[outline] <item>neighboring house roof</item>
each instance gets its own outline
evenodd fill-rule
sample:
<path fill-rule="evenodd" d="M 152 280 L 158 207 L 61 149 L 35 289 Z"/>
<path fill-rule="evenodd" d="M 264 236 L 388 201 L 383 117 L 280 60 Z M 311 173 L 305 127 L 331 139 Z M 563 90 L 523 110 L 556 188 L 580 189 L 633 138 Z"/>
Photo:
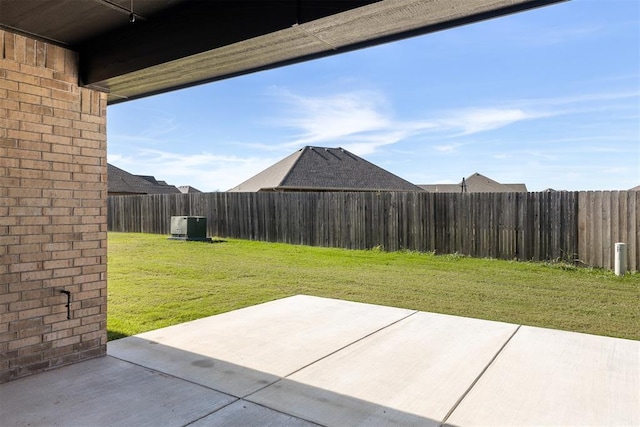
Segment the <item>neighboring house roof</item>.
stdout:
<path fill-rule="evenodd" d="M 526 184 L 502 184 L 483 175 L 478 173 L 475 173 L 457 184 L 444 184 L 422 185 L 418 186 L 424 190 L 430 192 L 465 192 L 469 193 L 492 192 L 527 192 Z"/>
<path fill-rule="evenodd" d="M 186 185 L 184 186 L 179 186 L 177 187 L 181 193 L 201 193 L 203 192 L 191 186 Z"/>
<path fill-rule="evenodd" d="M 281 191 L 422 191 L 419 187 L 341 148 L 331 148 L 307 146 L 297 151 L 229 191 L 236 192 Z"/>
<path fill-rule="evenodd" d="M 640 185 L 637 186 L 632 188 L 627 191 L 640 191 Z"/>
<path fill-rule="evenodd" d="M 152 176 L 137 176 L 123 170 L 111 164 L 108 164 L 108 194 L 114 195 L 135 194 L 177 194 L 181 192 L 175 186 L 169 185 L 163 181 L 158 181 Z"/>

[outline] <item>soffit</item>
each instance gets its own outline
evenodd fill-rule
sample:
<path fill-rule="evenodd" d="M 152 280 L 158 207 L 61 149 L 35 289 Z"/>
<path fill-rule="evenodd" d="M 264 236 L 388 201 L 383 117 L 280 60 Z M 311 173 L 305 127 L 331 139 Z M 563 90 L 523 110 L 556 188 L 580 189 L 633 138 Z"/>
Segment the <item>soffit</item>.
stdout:
<path fill-rule="evenodd" d="M 0 0 L 0 27 L 54 42 L 79 52 L 81 84 L 108 91 L 108 102 L 112 104 L 177 89 L 339 53 L 466 24 L 557 2 L 562 0 L 260 0 L 133 0 L 136 22 L 129 23 L 132 0 Z"/>

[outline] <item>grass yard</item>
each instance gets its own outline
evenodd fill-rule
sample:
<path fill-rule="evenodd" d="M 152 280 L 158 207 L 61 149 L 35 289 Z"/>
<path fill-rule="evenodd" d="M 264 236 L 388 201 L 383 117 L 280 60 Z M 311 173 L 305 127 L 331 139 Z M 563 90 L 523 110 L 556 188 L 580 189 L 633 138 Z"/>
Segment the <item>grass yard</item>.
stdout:
<path fill-rule="evenodd" d="M 528 263 L 406 252 L 361 251 L 232 240 L 212 244 L 166 240 L 166 236 L 109 232 L 108 299 L 108 323 L 109 339 L 114 339 L 297 294 L 304 294 L 463 316 L 640 340 L 640 273 L 618 277 L 606 270 L 577 268 L 561 264 Z"/>

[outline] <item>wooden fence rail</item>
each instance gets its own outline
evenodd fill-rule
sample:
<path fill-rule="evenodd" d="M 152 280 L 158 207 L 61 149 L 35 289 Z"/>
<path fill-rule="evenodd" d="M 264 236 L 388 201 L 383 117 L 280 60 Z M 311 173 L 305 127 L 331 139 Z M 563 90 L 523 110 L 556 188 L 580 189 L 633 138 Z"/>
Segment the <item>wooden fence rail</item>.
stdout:
<path fill-rule="evenodd" d="M 390 251 L 402 250 L 431 251 L 438 253 L 457 253 L 477 257 L 542 261 L 547 260 L 580 261 L 589 266 L 612 268 L 614 243 L 620 241 L 628 244 L 628 268 L 636 271 L 640 266 L 639 236 L 640 192 L 553 192 L 531 193 L 479 193 L 361 192 L 266 193 L 214 193 L 131 196 L 110 196 L 108 203 L 108 230 L 113 231 L 170 234 L 170 216 L 207 216 L 208 234 L 212 236 L 356 249 L 383 248 Z"/>

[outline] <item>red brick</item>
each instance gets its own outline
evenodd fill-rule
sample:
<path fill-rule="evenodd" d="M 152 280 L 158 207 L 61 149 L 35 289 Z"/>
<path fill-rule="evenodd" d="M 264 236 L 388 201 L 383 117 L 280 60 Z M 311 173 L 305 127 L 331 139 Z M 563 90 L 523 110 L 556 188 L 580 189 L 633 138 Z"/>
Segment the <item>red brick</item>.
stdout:
<path fill-rule="evenodd" d="M 44 171 L 41 176 L 45 179 L 50 180 L 54 182 L 63 181 L 71 181 L 72 177 L 72 174 L 68 172 L 48 171 Z M 53 169 L 56 169 L 57 162 L 52 164 Z"/>
<path fill-rule="evenodd" d="M 45 270 L 54 269 L 62 269 L 70 267 L 73 267 L 73 260 L 69 259 L 61 259 L 63 260 L 59 260 L 47 261 L 43 263 L 43 267 Z"/>
<path fill-rule="evenodd" d="M 77 266 L 95 265 L 101 263 L 101 261 L 100 257 L 84 257 L 82 258 L 78 258 L 74 259 L 74 265 Z"/>
<path fill-rule="evenodd" d="M 75 268 L 60 268 L 53 271 L 53 275 L 52 276 L 53 278 L 68 277 L 74 277 L 80 274 L 81 272 L 81 268 L 77 267 L 73 267 Z"/>
<path fill-rule="evenodd" d="M 45 97 L 49 97 L 51 94 L 51 90 L 40 85 L 40 80 L 39 78 L 37 84 L 19 83 L 19 91 L 23 93 Z"/>
<path fill-rule="evenodd" d="M 35 300 L 23 301 L 17 301 L 9 304 L 9 311 L 13 311 L 15 312 L 27 310 L 42 307 L 42 301 L 39 299 Z"/>
<path fill-rule="evenodd" d="M 43 120 L 42 115 L 31 113 L 24 112 L 13 110 L 9 110 L 8 115 L 9 118 L 14 120 L 26 122 L 37 123 L 42 123 Z M 2 84 L 0 80 L 0 88 Z"/>
<path fill-rule="evenodd" d="M 73 282 L 74 284 L 78 284 L 91 283 L 100 281 L 99 272 L 94 272 L 90 274 L 85 274 L 79 275 L 73 278 Z M 83 267 L 83 269 L 90 268 L 88 267 Z"/>
<path fill-rule="evenodd" d="M 94 324 L 102 324 L 107 321 L 106 320 L 106 315 L 104 314 L 98 314 L 96 315 L 83 317 L 81 320 L 81 324 L 83 325 Z"/>
<path fill-rule="evenodd" d="M 49 143 L 56 144 L 51 146 L 51 150 L 47 151 L 58 152 L 62 152 L 59 150 L 63 150 L 65 146 L 71 146 L 73 139 L 70 137 L 57 135 L 47 134 L 42 136 L 42 141 Z M 80 149 L 77 149 L 78 154 Z M 71 149 L 71 147 L 68 148 Z"/>
<path fill-rule="evenodd" d="M 60 356 L 74 352 L 73 351 L 73 344 L 67 344 L 69 345 L 55 347 L 55 349 L 52 345 L 50 349 L 43 352 L 43 357 L 46 359 L 53 359 Z"/>
<path fill-rule="evenodd" d="M 39 289 L 43 287 L 43 281 L 39 280 L 27 282 L 20 282 L 19 277 L 19 273 L 17 278 L 11 282 L 8 283 L 10 292 L 21 292 L 34 289 Z"/>
<path fill-rule="evenodd" d="M 30 354 L 32 355 L 18 357 L 9 361 L 9 367 L 21 367 L 33 364 L 37 362 L 42 362 L 43 358 L 42 354 Z"/>
<path fill-rule="evenodd" d="M 73 216 L 69 215 L 70 216 L 56 216 L 52 217 L 52 219 L 51 223 L 55 225 L 57 224 L 62 225 L 70 225 L 79 224 L 82 222 L 82 218 L 80 217 Z"/>
<path fill-rule="evenodd" d="M 88 335 L 88 334 L 92 332 L 98 331 L 100 328 L 100 324 L 98 323 L 96 324 L 90 324 L 79 327 L 73 329 L 73 334 L 76 335 L 83 335 L 82 339 L 84 340 L 86 335 L 87 339 L 92 339 L 97 338 L 100 336 Z"/>
<path fill-rule="evenodd" d="M 51 125 L 35 123 L 25 122 L 20 122 L 20 129 L 24 131 L 41 133 L 44 134 L 49 134 L 52 132 L 53 126 Z"/>
<path fill-rule="evenodd" d="M 51 207 L 43 208 L 42 214 L 48 216 L 67 216 L 72 215 L 73 208 L 65 207 L 59 207 L 53 208 Z M 68 198 L 72 196 L 73 192 L 68 190 L 50 189 L 52 190 L 47 189 L 43 191 L 43 197 L 52 198 Z"/>
<path fill-rule="evenodd" d="M 7 303 L 12 303 L 20 300 L 21 296 L 21 293 L 17 292 L 13 292 L 15 293 L 10 293 L 0 294 L 0 303 L 6 304 Z"/>
<path fill-rule="evenodd" d="M 58 80 L 45 78 L 40 78 L 40 85 L 47 88 L 70 92 L 73 91 L 73 85 L 66 82 L 63 82 Z"/>
<path fill-rule="evenodd" d="M 22 150 L 28 150 L 40 152 L 49 152 L 51 148 L 51 144 L 46 142 L 34 141 L 26 141 L 22 140 L 18 142 L 18 148 Z"/>
<path fill-rule="evenodd" d="M 42 153 L 42 160 L 56 162 L 64 163 L 68 164 L 73 162 L 73 155 L 68 154 L 56 153 Z"/>
<path fill-rule="evenodd" d="M 24 159 L 41 160 L 42 156 L 40 151 L 30 150 L 24 150 L 19 148 L 15 149 L 7 148 L 7 155 L 11 158 L 2 160 L 3 166 L 15 168 L 20 167 L 20 159 Z"/>
<path fill-rule="evenodd" d="M 38 336 L 34 336 L 20 339 L 8 342 L 8 350 L 14 350 L 31 345 L 38 344 L 42 343 L 42 335 Z"/>
<path fill-rule="evenodd" d="M 20 83 L 26 84 L 30 84 L 35 86 L 39 85 L 40 81 L 40 76 L 30 75 L 19 70 L 19 68 L 14 70 L 7 70 L 5 77 L 8 80 Z"/>
<path fill-rule="evenodd" d="M 55 260 L 58 259 L 72 259 L 81 256 L 81 251 L 79 250 L 71 250 L 69 251 L 60 251 L 52 252 L 52 254 L 51 258 Z"/>
<path fill-rule="evenodd" d="M 13 207 L 18 205 L 17 200 L 17 198 L 0 197 L 0 204 L 2 204 L 4 208 L 11 209 L 12 206 Z M 8 189 L 10 185 L 11 187 L 14 180 L 10 179 L 4 179 L 0 178 L 0 184 L 8 184 Z M 21 180 L 17 179 L 14 181 L 21 182 L 19 181 Z M 7 215 L 9 215 L 8 210 L 6 214 Z"/>
<path fill-rule="evenodd" d="M 23 187 L 27 188 L 39 188 L 41 189 L 50 188 L 51 184 L 51 181 L 41 179 L 42 173 L 41 171 L 34 170 L 18 169 L 16 175 L 22 175 L 23 177 L 19 181 Z"/>
<path fill-rule="evenodd" d="M 42 215 L 44 216 L 29 216 L 19 217 L 19 224 L 22 225 L 30 224 L 35 225 L 48 225 L 50 222 L 50 218 L 47 216 Z M 24 201 L 24 198 L 19 200 Z"/>
<path fill-rule="evenodd" d="M 53 134 L 56 135 L 65 136 L 70 137 L 77 138 L 81 136 L 81 131 L 76 129 L 59 126 L 53 126 Z"/>
<path fill-rule="evenodd" d="M 58 100 L 66 101 L 71 102 L 78 102 L 79 98 L 79 95 L 68 91 L 62 91 L 54 89 L 53 88 L 50 92 L 51 98 Z"/>
<path fill-rule="evenodd" d="M 70 110 L 58 108 L 54 108 L 56 109 L 53 109 L 53 115 L 56 117 L 69 119 L 74 120 L 81 120 L 81 116 L 80 112 L 74 110 Z"/>
<path fill-rule="evenodd" d="M 32 253 L 39 252 L 41 248 L 42 247 L 38 244 L 32 244 L 28 245 L 13 245 L 9 246 L 9 251 L 8 249 L 9 254 L 15 254 Z"/>
<path fill-rule="evenodd" d="M 0 275 L 0 285 L 14 285 L 15 287 L 15 283 L 19 281 L 19 273 L 12 273 L 10 274 L 4 274 Z M 21 289 L 10 288 L 9 292 L 15 292 L 20 290 Z M 0 257 L 0 263 L 2 263 L 2 257 Z"/>
<path fill-rule="evenodd" d="M 36 327 L 23 329 L 18 332 L 18 337 L 19 339 L 37 336 L 41 339 L 42 335 L 46 333 L 50 332 L 51 327 L 48 325 L 44 325 Z"/>
<path fill-rule="evenodd" d="M 80 342 L 81 337 L 79 336 L 72 336 L 70 337 L 53 341 L 53 348 L 57 348 L 66 346 L 74 344 Z"/>
<path fill-rule="evenodd" d="M 53 77 L 53 73 L 50 71 L 40 67 L 33 66 L 29 64 L 21 64 L 19 71 L 24 75 L 30 75 L 34 77 L 43 78 L 49 78 Z"/>
<path fill-rule="evenodd" d="M 74 310 L 72 316 L 75 320 L 75 318 L 83 318 L 81 317 L 96 315 L 101 313 L 100 308 L 100 306 L 94 306 L 88 308 L 78 309 Z"/>
<path fill-rule="evenodd" d="M 27 319 L 29 320 L 24 320 L 14 321 L 10 323 L 10 330 L 13 331 L 18 331 L 22 329 L 29 328 L 31 328 L 44 325 L 43 324 L 42 319 Z"/>
<path fill-rule="evenodd" d="M 41 137 L 42 137 L 40 133 L 30 132 L 22 130 L 8 129 L 7 132 L 7 137 L 10 138 L 23 140 L 36 141 L 41 141 Z"/>
<path fill-rule="evenodd" d="M 20 262 L 30 262 L 43 261 L 51 259 L 52 255 L 51 253 L 42 251 L 43 252 L 38 252 L 21 254 L 19 255 L 20 259 Z M 23 236 L 21 236 L 21 241 L 23 238 Z"/>
<path fill-rule="evenodd" d="M 36 95 L 26 93 L 9 91 L 7 97 L 8 99 L 26 103 L 35 104 L 45 103 L 47 99 Z"/>
<path fill-rule="evenodd" d="M 7 194 L 10 197 L 42 197 L 42 190 L 38 188 L 9 188 Z"/>
<path fill-rule="evenodd" d="M 38 234 L 34 235 L 26 235 L 20 236 L 20 244 L 46 243 L 50 242 L 51 240 L 51 236 L 49 235 L 45 235 Z M 46 217 L 43 217 L 39 219 L 41 219 L 47 221 L 50 219 Z"/>
<path fill-rule="evenodd" d="M 0 78 L 0 89 L 4 89 L 14 91 L 18 91 L 19 89 L 19 83 L 16 81 L 9 80 L 6 76 L 6 74 L 9 72 L 5 72 L 5 75 L 1 80 Z"/>
<path fill-rule="evenodd" d="M 38 234 L 42 233 L 42 226 L 39 225 L 35 226 L 12 226 L 10 230 L 10 234 L 13 235 L 21 236 L 25 234 Z M 37 250 L 28 250 L 28 252 L 34 252 Z M 26 244 L 21 246 L 27 246 Z M 19 253 L 18 251 L 13 253 Z"/>
<path fill-rule="evenodd" d="M 22 103 L 18 106 L 20 111 L 27 112 L 43 116 L 53 116 L 53 108 L 44 106 L 26 103 Z"/>
<path fill-rule="evenodd" d="M 83 266 L 82 269 L 82 275 L 84 276 L 96 274 L 101 274 L 105 272 L 106 272 L 106 265 L 103 263 L 100 264 L 87 266 Z M 104 281 L 104 280 L 101 276 L 95 277 L 95 281 Z M 89 280 L 93 283 L 94 280 Z"/>
<path fill-rule="evenodd" d="M 52 324 L 52 331 L 54 331 L 62 329 L 66 329 L 73 326 L 74 323 L 80 324 L 80 319 L 69 320 L 67 319 L 66 306 L 65 311 L 47 316 L 44 317 L 44 324 Z"/>
<path fill-rule="evenodd" d="M 42 289 L 30 290 L 22 292 L 22 298 L 26 300 L 34 299 L 38 298 L 39 299 L 43 299 L 47 297 L 51 297 L 52 293 L 53 295 L 53 290 L 49 288 L 44 288 Z M 43 306 L 48 304 L 43 303 Z"/>
<path fill-rule="evenodd" d="M 50 270 L 41 270 L 43 271 L 39 271 L 25 272 L 21 273 L 20 280 L 24 282 L 25 281 L 30 281 L 46 279 L 53 277 L 53 272 Z"/>
<path fill-rule="evenodd" d="M 58 365 L 104 354 L 106 347 L 106 94 L 78 87 L 78 55 L 61 47 L 0 31 L 2 54 L 10 59 L 0 58 L 0 293 L 5 302 L 0 301 L 0 334 L 11 332 L 18 335 L 0 336 L 0 351 L 6 356 L 0 365 L 0 382 Z M 67 320 L 64 298 L 56 293 L 62 288 L 71 291 L 78 300 L 71 303 L 73 313 L 78 319 Z M 19 331 L 9 331 L 9 322 L 25 321 Z M 21 340 L 37 339 L 45 335 L 53 341 L 42 343 Z M 54 335 L 46 335 L 58 331 L 72 331 Z"/>
<path fill-rule="evenodd" d="M 57 340 L 59 340 L 70 337 L 74 334 L 73 329 L 62 329 L 64 330 L 60 330 L 48 333 L 43 336 L 43 341 L 46 342 Z"/>
<path fill-rule="evenodd" d="M 18 314 L 18 318 L 21 319 L 26 319 L 45 316 L 50 314 L 52 308 L 48 307 L 40 307 L 42 308 L 37 308 L 29 310 L 24 310 L 19 312 Z"/>
<path fill-rule="evenodd" d="M 26 207 L 45 207 L 49 205 L 50 201 L 42 198 L 43 197 L 35 198 L 26 198 L 22 197 L 24 198 L 19 198 L 19 204 Z"/>
<path fill-rule="evenodd" d="M 22 263 L 14 263 L 9 266 L 9 271 L 12 273 L 19 273 L 29 271 L 35 271 L 39 270 L 43 267 L 40 262 L 24 262 Z M 1 297 L 0 302 L 3 302 Z"/>

